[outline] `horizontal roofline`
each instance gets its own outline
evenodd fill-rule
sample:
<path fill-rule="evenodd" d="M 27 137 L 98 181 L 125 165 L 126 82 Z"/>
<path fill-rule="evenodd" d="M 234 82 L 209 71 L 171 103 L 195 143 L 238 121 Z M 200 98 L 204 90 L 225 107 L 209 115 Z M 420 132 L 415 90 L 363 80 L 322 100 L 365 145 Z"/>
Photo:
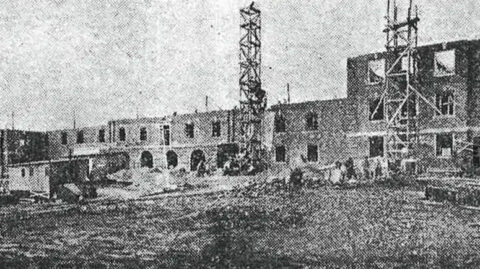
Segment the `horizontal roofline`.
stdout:
<path fill-rule="evenodd" d="M 345 97 L 341 98 L 327 99 L 321 100 L 317 100 L 307 101 L 295 103 L 289 103 L 291 104 L 285 103 L 273 105 L 269 108 L 269 110 L 280 109 L 280 108 L 291 107 L 302 106 L 312 104 L 318 104 L 331 103 L 343 101 L 347 101 L 349 99 Z"/>
<path fill-rule="evenodd" d="M 479 43 L 480 45 L 480 39 L 463 39 L 461 40 L 455 40 L 440 42 L 435 42 L 424 44 L 417 46 L 417 49 L 424 49 L 430 47 L 441 46 L 444 44 L 448 45 L 452 45 L 466 43 L 474 44 L 475 43 Z M 388 51 L 385 50 L 363 54 L 358 55 L 346 58 L 349 60 L 352 60 L 364 57 L 379 55 L 383 55 L 384 54 Z"/>
<path fill-rule="evenodd" d="M 30 162 L 24 162 L 20 163 L 12 164 L 7 165 L 7 167 L 18 167 L 34 165 L 39 165 L 52 163 L 56 163 L 67 162 L 71 160 L 73 161 L 78 160 L 88 160 L 88 157 L 84 156 L 75 156 L 70 159 L 68 158 L 62 158 L 51 160 L 34 161 Z"/>

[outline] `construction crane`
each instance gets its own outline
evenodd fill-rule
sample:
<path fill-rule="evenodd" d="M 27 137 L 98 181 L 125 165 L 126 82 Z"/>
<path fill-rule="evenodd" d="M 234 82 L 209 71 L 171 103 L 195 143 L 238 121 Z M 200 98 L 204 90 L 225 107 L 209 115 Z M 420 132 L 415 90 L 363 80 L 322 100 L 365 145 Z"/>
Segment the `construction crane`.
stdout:
<path fill-rule="evenodd" d="M 261 12 L 254 5 L 253 1 L 249 6 L 240 10 L 241 24 L 240 23 L 241 36 L 239 44 L 240 46 L 240 76 L 239 80 L 240 88 L 240 150 L 245 156 L 244 160 L 250 160 L 254 162 L 261 160 L 261 119 L 267 103 L 266 92 L 262 89 L 261 76 Z"/>
<path fill-rule="evenodd" d="M 386 139 L 386 157 L 390 165 L 389 172 L 393 167 L 398 168 L 405 166 L 405 162 L 410 160 L 415 163 L 414 150 L 419 141 L 417 117 L 418 112 L 419 100 L 421 99 L 431 107 L 438 112 L 438 108 L 420 93 L 417 89 L 419 85 L 417 77 L 417 67 L 418 55 L 417 51 L 418 37 L 418 23 L 420 20 L 418 16 L 418 8 L 413 6 L 412 0 L 408 0 L 409 2 L 405 20 L 399 20 L 399 7 L 396 0 L 387 0 L 386 28 L 383 30 L 386 35 L 386 49 L 384 91 L 378 104 L 373 113 L 379 113 L 381 108 L 385 110 L 383 112 L 386 117 L 387 132 Z"/>

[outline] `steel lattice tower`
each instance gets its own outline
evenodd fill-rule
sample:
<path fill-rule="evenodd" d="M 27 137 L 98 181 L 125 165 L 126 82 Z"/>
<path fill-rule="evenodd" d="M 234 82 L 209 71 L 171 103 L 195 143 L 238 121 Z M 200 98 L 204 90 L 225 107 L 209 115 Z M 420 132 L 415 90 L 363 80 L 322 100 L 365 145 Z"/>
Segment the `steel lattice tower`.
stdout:
<path fill-rule="evenodd" d="M 266 95 L 264 90 L 262 90 L 261 79 L 261 12 L 254 7 L 253 1 L 249 6 L 240 10 L 241 19 L 240 58 L 240 77 L 239 81 L 240 87 L 240 116 L 241 128 L 240 132 L 241 136 L 240 144 L 241 150 L 245 152 L 251 159 L 255 160 L 260 158 L 261 138 L 260 128 L 262 114 L 266 107 Z"/>

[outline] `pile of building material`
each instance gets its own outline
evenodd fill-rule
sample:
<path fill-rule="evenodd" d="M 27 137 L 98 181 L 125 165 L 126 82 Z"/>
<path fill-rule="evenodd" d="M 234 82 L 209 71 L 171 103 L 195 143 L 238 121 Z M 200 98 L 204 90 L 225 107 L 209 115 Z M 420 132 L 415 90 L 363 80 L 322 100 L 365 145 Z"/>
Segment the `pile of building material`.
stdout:
<path fill-rule="evenodd" d="M 169 171 L 165 171 L 145 169 L 132 169 L 132 175 L 131 180 L 132 184 L 126 188 L 128 189 L 141 191 L 139 192 L 143 195 L 149 195 L 157 193 L 162 193 L 165 189 L 169 189 L 173 188 L 170 182 L 170 175 Z"/>
<path fill-rule="evenodd" d="M 177 189 L 178 178 L 172 174 L 169 170 L 161 170 L 157 168 L 152 169 L 146 168 L 139 168 L 135 169 L 129 169 L 121 170 L 113 174 L 108 175 L 107 177 L 110 181 L 114 182 L 121 183 L 128 185 L 127 190 L 134 191 L 138 193 L 142 196 L 146 195 L 150 195 L 158 193 L 162 193 L 166 191 L 172 191 Z"/>
<path fill-rule="evenodd" d="M 247 197 L 254 198 L 265 195 L 275 195 L 285 193 L 289 191 L 289 186 L 288 182 L 284 179 L 279 178 L 275 178 L 267 181 L 251 181 L 247 182 L 242 186 L 236 186 L 232 189 L 231 194 L 236 197 Z"/>
<path fill-rule="evenodd" d="M 72 183 L 68 183 L 70 184 L 64 184 L 59 186 L 57 194 L 57 198 L 65 202 L 70 203 L 75 203 L 80 202 L 82 199 L 83 201 L 82 192 L 78 186 Z"/>
<path fill-rule="evenodd" d="M 76 183 L 68 183 L 66 184 L 59 185 L 56 195 L 57 199 L 69 203 L 76 203 L 81 202 L 85 199 L 97 198 L 97 191 L 96 187 L 92 184 L 86 183 L 74 184 Z"/>
<path fill-rule="evenodd" d="M 319 180 L 328 179 L 331 169 L 332 171 L 335 167 L 334 165 L 318 167 L 311 165 L 306 165 L 302 167 L 301 168 L 301 169 L 303 173 L 303 177 L 307 179 L 315 180 Z"/>
<path fill-rule="evenodd" d="M 132 174 L 132 170 L 130 169 L 124 169 L 120 170 L 115 173 L 110 174 L 106 175 L 107 179 L 112 182 L 121 183 L 131 183 Z"/>
<path fill-rule="evenodd" d="M 17 203 L 19 199 L 16 197 L 10 194 L 0 194 L 0 206 L 5 205 L 13 204 Z"/>
<path fill-rule="evenodd" d="M 426 199 L 429 200 L 439 202 L 444 202 L 446 201 L 460 205 L 476 206 L 480 206 L 480 185 L 476 184 L 462 184 L 458 185 L 430 186 L 426 186 L 425 195 Z"/>

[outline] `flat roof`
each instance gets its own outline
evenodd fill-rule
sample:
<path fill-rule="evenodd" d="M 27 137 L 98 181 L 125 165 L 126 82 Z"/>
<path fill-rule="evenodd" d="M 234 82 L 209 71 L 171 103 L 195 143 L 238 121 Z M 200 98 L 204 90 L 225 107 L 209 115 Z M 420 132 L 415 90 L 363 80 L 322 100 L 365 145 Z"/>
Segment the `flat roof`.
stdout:
<path fill-rule="evenodd" d="M 87 160 L 92 157 L 107 155 L 112 154 L 121 154 L 126 152 L 124 151 L 119 150 L 117 151 L 112 151 L 95 154 L 83 155 L 75 155 L 70 158 L 66 157 L 55 159 L 49 160 L 45 160 L 29 162 L 25 162 L 7 165 L 7 167 L 17 167 L 35 165 L 39 165 L 53 163 L 58 163 L 71 161 L 80 160 Z"/>
<path fill-rule="evenodd" d="M 416 49 L 420 50 L 428 48 L 442 46 L 445 44 L 448 46 L 458 46 L 464 44 L 480 44 L 480 39 L 464 39 L 460 40 L 453 40 L 441 42 L 435 42 L 427 44 L 418 45 Z M 385 50 L 381 51 L 373 52 L 369 53 L 361 54 L 355 56 L 349 57 L 346 59 L 352 60 L 359 59 L 367 57 L 372 57 L 376 55 L 383 55 L 387 53 L 389 53 Z"/>
<path fill-rule="evenodd" d="M 81 157 L 76 157 L 78 156 L 75 157 L 70 159 L 68 158 L 64 158 L 52 160 L 46 160 L 30 162 L 26 162 L 13 164 L 7 165 L 7 167 L 20 167 L 25 166 L 40 165 L 54 163 L 69 162 L 67 161 L 73 160 L 71 161 L 78 160 L 88 160 L 88 157 L 83 156 Z"/>

